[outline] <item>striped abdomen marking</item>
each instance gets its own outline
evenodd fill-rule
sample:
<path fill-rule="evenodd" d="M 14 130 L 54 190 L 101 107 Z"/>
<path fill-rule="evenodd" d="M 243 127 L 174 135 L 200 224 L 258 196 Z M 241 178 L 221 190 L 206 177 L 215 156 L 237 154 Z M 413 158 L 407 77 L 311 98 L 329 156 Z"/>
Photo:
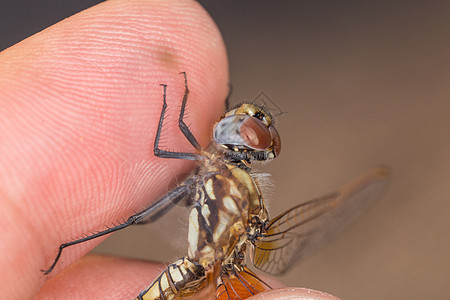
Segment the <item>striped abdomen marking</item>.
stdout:
<path fill-rule="evenodd" d="M 149 287 L 140 293 L 136 299 L 143 300 L 168 300 L 175 299 L 176 296 L 182 297 L 192 295 L 201 289 L 205 284 L 206 275 L 205 277 L 204 268 L 197 263 L 191 261 L 187 258 L 181 258 L 174 263 L 168 266 L 159 277 L 155 279 L 153 283 L 149 285 Z"/>

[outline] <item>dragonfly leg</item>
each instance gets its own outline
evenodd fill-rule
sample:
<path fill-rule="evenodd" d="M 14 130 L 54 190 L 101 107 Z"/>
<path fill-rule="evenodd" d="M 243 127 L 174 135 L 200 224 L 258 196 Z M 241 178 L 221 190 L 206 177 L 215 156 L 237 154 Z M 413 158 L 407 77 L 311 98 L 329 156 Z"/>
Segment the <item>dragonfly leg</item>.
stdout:
<path fill-rule="evenodd" d="M 70 242 L 64 243 L 59 246 L 58 252 L 51 266 L 46 270 L 40 270 L 46 275 L 52 271 L 56 265 L 62 253 L 65 248 L 85 242 L 123 229 L 133 224 L 149 223 L 155 221 L 169 210 L 181 200 L 188 196 L 190 192 L 190 186 L 189 188 L 190 180 L 184 184 L 177 187 L 162 197 L 147 208 L 131 216 L 123 223 L 118 225 L 96 233 Z"/>
<path fill-rule="evenodd" d="M 197 177 L 194 176 L 184 183 L 178 186 L 165 195 L 162 199 L 167 198 L 159 207 L 150 211 L 145 210 L 139 214 L 142 216 L 134 224 L 141 225 L 151 223 L 156 221 L 165 214 L 172 208 L 183 200 L 192 197 L 192 190 L 190 186 L 196 179 Z M 153 204 L 152 206 L 148 208 L 153 208 Z"/>
<path fill-rule="evenodd" d="M 166 98 L 167 85 L 161 84 L 164 88 L 163 99 L 163 104 L 156 135 L 154 143 L 154 155 L 158 157 L 165 158 L 170 158 L 192 160 L 197 160 L 201 157 L 199 155 L 194 153 L 178 152 L 171 151 L 165 150 L 159 148 L 159 143 L 164 120 L 167 107 Z M 188 140 L 197 150 L 201 150 L 201 147 L 184 121 L 184 115 L 186 107 L 187 99 L 189 92 L 187 84 L 187 79 L 186 75 L 183 71 L 182 74 L 184 75 L 185 83 L 185 92 L 183 97 L 182 106 L 180 111 L 179 120 L 179 127 L 184 135 Z"/>
<path fill-rule="evenodd" d="M 245 266 L 242 268 L 237 269 L 235 265 L 222 266 L 222 272 L 220 276 L 221 283 L 217 286 L 214 300 L 231 299 L 245 299 L 259 293 L 272 289 L 270 286 Z"/>
<path fill-rule="evenodd" d="M 189 128 L 185 123 L 184 120 L 184 116 L 186 108 L 187 98 L 189 94 L 189 91 L 187 83 L 187 76 L 185 72 L 180 72 L 184 75 L 185 91 L 183 96 L 182 105 L 180 110 L 179 119 L 179 127 L 182 132 L 194 148 L 195 148 L 200 151 L 201 150 L 201 146 L 193 135 Z"/>

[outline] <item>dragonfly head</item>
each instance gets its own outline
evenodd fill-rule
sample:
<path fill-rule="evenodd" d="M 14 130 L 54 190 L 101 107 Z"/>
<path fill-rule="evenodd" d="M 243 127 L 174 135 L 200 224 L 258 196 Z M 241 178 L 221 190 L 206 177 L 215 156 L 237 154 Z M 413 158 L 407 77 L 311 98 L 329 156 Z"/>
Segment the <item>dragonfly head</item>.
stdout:
<path fill-rule="evenodd" d="M 255 104 L 248 103 L 244 103 L 239 106 L 229 111 L 222 117 L 220 121 L 215 124 L 213 131 L 213 138 L 215 143 L 227 151 L 233 157 L 240 157 L 244 156 L 250 159 L 261 160 L 268 160 L 278 156 L 281 149 L 281 142 L 279 134 L 273 125 L 273 121 L 272 116 L 261 107 Z"/>

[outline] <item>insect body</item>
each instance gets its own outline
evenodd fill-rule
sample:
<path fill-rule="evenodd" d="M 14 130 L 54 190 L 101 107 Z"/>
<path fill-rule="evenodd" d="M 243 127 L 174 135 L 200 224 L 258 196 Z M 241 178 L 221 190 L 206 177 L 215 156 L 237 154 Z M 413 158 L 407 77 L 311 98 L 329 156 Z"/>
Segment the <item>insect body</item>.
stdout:
<path fill-rule="evenodd" d="M 281 148 L 279 134 L 272 125 L 272 118 L 260 107 L 253 104 L 244 104 L 228 112 L 214 127 L 214 142 L 207 151 L 200 150 L 199 166 L 193 176 L 189 179 L 191 196 L 194 203 L 189 215 L 188 246 L 188 256 L 179 260 L 170 266 L 144 291 L 139 295 L 138 299 L 171 299 L 177 297 L 184 297 L 195 294 L 196 296 L 214 293 L 217 279 L 220 275 L 224 275 L 225 265 L 233 265 L 231 262 L 239 249 L 245 244 L 249 229 L 250 220 L 267 220 L 267 213 L 262 195 L 258 184 L 250 173 L 250 164 L 252 159 L 265 160 L 273 158 L 279 154 Z M 185 280 L 186 276 L 193 278 L 190 282 Z"/>
<path fill-rule="evenodd" d="M 188 244 L 187 255 L 170 265 L 136 299 L 175 299 L 192 297 L 206 299 L 243 299 L 271 288 L 247 267 L 245 254 L 250 253 L 251 261 L 255 267 L 271 274 L 280 274 L 288 270 L 296 260 L 304 256 L 329 239 L 331 235 L 349 222 L 378 195 L 384 185 L 387 170 L 379 168 L 344 186 L 335 192 L 320 198 L 299 204 L 270 221 L 258 179 L 258 175 L 251 171 L 251 161 L 266 161 L 278 156 L 281 149 L 281 139 L 273 124 L 272 116 L 260 105 L 245 103 L 227 112 L 214 126 L 212 142 L 206 150 L 202 148 L 184 122 L 184 116 L 189 90 L 184 72 L 185 90 L 179 118 L 179 129 L 197 151 L 193 153 L 173 152 L 159 149 L 159 141 L 166 110 L 166 86 L 164 85 L 163 105 L 154 144 L 154 153 L 157 157 L 195 160 L 199 162 L 194 173 L 182 183 L 146 209 L 132 216 L 124 223 L 79 240 L 62 244 L 52 266 L 44 273 L 49 273 L 55 266 L 64 248 L 122 229 L 133 224 L 152 223 L 180 202 L 190 207 L 188 230 Z"/>
<path fill-rule="evenodd" d="M 150 286 L 149 291 L 144 291 L 139 299 L 170 299 L 176 295 L 190 295 L 192 290 L 196 291 L 208 281 L 207 277 L 214 281 L 217 276 L 223 271 L 222 266 L 233 260 L 236 251 L 246 240 L 249 228 L 249 222 L 253 219 L 266 219 L 267 214 L 262 196 L 257 184 L 248 172 L 233 164 L 227 164 L 222 161 L 216 161 L 216 157 L 200 162 L 207 164 L 200 167 L 198 177 L 193 188 L 196 192 L 194 197 L 195 203 L 189 214 L 188 247 L 188 256 L 171 265 L 165 272 L 169 278 L 180 278 L 180 281 L 173 280 L 165 289 L 161 284 L 160 277 Z M 185 276 L 175 276 L 180 273 L 193 273 L 195 279 L 190 282 L 184 282 Z M 153 295 L 159 293 L 165 296 L 160 298 L 146 297 L 147 294 Z M 201 273 L 205 280 L 197 280 Z M 186 287 L 181 283 L 187 283 Z M 158 292 L 154 292 L 155 288 Z"/>

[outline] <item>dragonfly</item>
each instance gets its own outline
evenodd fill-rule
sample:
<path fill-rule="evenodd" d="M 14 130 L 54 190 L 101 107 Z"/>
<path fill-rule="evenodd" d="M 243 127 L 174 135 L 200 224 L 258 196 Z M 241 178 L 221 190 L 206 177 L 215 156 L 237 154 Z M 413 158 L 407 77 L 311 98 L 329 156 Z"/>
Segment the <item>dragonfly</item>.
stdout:
<path fill-rule="evenodd" d="M 384 188 L 388 171 L 382 167 L 377 168 L 343 186 L 333 193 L 297 205 L 274 218 L 270 219 L 261 188 L 264 183 L 264 174 L 252 171 L 252 162 L 257 161 L 269 161 L 279 156 L 281 149 L 280 135 L 274 126 L 274 119 L 266 107 L 255 103 L 243 103 L 231 109 L 226 101 L 227 112 L 213 126 L 211 144 L 203 149 L 184 120 L 189 91 L 186 73 L 182 72 L 184 78 L 185 90 L 179 115 L 178 123 L 180 130 L 196 151 L 192 152 L 177 152 L 160 149 L 159 144 L 167 108 L 166 95 L 167 85 L 163 84 L 163 103 L 154 143 L 154 155 L 161 158 L 196 160 L 197 165 L 191 176 L 147 208 L 131 216 L 121 224 L 82 238 L 61 245 L 51 266 L 43 271 L 46 275 L 53 270 L 65 248 L 97 238 L 125 228 L 131 225 L 153 223 L 176 206 L 183 205 L 189 209 L 187 255 L 170 264 L 153 282 L 138 295 L 135 299 L 180 299 L 192 297 L 206 299 L 244 299 L 258 293 L 272 289 L 246 265 L 250 261 L 254 267 L 269 274 L 276 275 L 287 272 L 296 261 L 313 252 L 359 215 L 373 200 L 377 199 Z"/>

